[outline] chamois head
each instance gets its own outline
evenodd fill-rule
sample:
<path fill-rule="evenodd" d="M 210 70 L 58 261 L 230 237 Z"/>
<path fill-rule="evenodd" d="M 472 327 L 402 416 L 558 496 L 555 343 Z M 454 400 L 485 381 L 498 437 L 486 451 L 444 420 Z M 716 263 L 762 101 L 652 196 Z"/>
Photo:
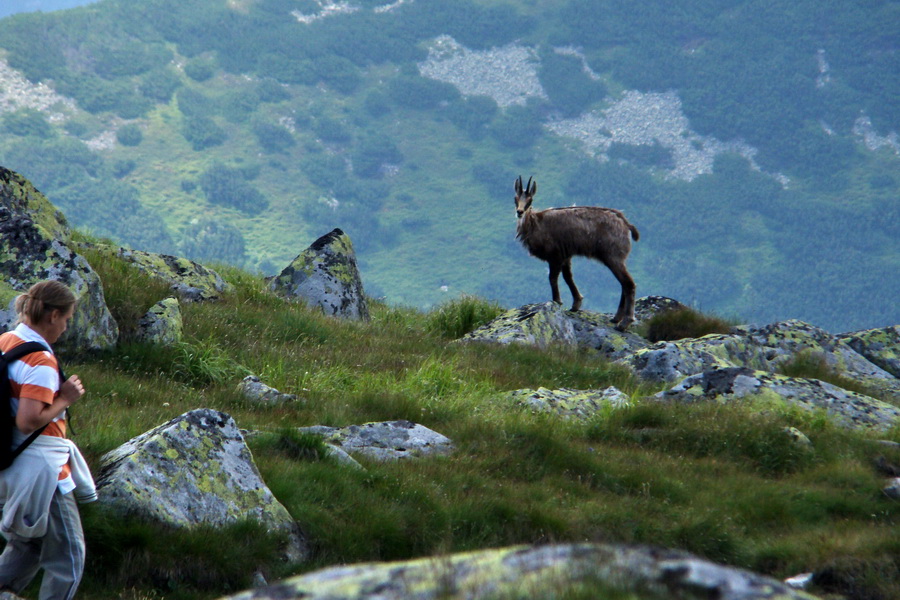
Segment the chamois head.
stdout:
<path fill-rule="evenodd" d="M 516 194 L 515 201 L 517 217 L 522 218 L 525 213 L 531 206 L 535 192 L 536 194 L 536 182 L 532 182 L 532 178 L 530 177 L 527 185 L 523 189 L 521 176 L 519 176 L 515 183 L 515 190 Z"/>

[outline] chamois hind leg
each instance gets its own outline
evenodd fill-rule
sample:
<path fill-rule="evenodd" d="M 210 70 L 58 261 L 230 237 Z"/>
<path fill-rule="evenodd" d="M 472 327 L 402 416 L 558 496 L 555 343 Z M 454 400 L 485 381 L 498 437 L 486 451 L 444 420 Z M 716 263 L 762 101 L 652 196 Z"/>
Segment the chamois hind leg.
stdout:
<path fill-rule="evenodd" d="M 571 268 L 571 259 L 567 259 L 562 266 L 562 271 L 564 279 L 569 288 L 573 298 L 573 303 L 571 309 L 573 311 L 579 311 L 582 304 L 583 298 L 575 284 Z"/>
<path fill-rule="evenodd" d="M 560 263 L 550 261 L 549 263 L 549 280 L 551 288 L 553 303 L 562 304 L 561 298 L 558 286 L 558 277 L 560 273 L 561 267 Z"/>
<path fill-rule="evenodd" d="M 625 331 L 630 324 L 634 321 L 634 308 L 635 302 L 636 286 L 625 265 L 624 260 L 620 263 L 611 262 L 607 265 L 621 285 L 622 289 L 619 306 L 616 314 L 612 321 L 617 324 L 616 329 L 620 331 Z"/>

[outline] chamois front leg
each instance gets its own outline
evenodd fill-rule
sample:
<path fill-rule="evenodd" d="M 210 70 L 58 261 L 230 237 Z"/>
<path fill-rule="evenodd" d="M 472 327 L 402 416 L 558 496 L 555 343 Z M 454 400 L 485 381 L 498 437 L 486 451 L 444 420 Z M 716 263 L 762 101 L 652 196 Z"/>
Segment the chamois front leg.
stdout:
<path fill-rule="evenodd" d="M 579 311 L 582 304 L 583 298 L 575 284 L 571 269 L 571 259 L 567 259 L 562 266 L 562 271 L 564 279 L 569 288 L 573 298 L 573 303 L 571 309 L 574 312 Z"/>
<path fill-rule="evenodd" d="M 551 288 L 553 302 L 561 305 L 562 303 L 558 285 L 558 277 L 560 273 L 561 267 L 559 263 L 549 262 L 549 280 Z"/>

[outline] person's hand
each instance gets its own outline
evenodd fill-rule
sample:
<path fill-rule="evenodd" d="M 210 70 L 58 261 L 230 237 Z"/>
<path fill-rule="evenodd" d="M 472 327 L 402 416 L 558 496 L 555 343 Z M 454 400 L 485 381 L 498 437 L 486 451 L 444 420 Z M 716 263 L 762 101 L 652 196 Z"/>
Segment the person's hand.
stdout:
<path fill-rule="evenodd" d="M 77 375 L 72 375 L 60 386 L 59 399 L 66 403 L 66 405 L 70 405 L 76 402 L 85 392 L 83 385 L 80 379 Z"/>

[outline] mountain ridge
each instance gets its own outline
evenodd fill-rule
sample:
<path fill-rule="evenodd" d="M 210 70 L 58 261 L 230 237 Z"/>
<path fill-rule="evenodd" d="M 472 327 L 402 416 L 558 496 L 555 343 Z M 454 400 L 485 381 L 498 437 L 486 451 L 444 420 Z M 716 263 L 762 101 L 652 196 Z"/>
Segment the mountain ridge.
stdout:
<path fill-rule="evenodd" d="M 386 12 L 378 2 L 359 2 L 352 13 L 334 12 L 327 3 L 263 0 L 235 8 L 218 0 L 130 2 L 125 0 L 43 15 L 24 15 L 0 22 L 0 44 L 11 67 L 78 103 L 72 117 L 64 121 L 10 104 L 4 114 L 0 160 L 30 176 L 78 225 L 137 247 L 188 254 L 199 260 L 229 262 L 271 274 L 295 254 L 297 236 L 308 242 L 338 226 L 352 234 L 375 296 L 425 309 L 464 293 L 513 304 L 537 301 L 544 269 L 515 246 L 509 201 L 513 179 L 522 173 L 541 180 L 540 206 L 591 204 L 620 208 L 647 233 L 633 256 L 640 294 L 676 296 L 702 308 L 762 321 L 794 316 L 837 332 L 895 323 L 900 253 L 896 240 L 898 172 L 896 101 L 883 99 L 896 80 L 886 62 L 895 54 L 880 28 L 896 9 L 896 2 L 880 2 L 866 10 L 839 6 L 840 20 L 820 18 L 821 6 L 782 7 L 781 19 L 800 32 L 786 40 L 787 27 L 753 11 L 754 2 L 737 2 L 725 9 L 706 3 L 678 10 L 653 4 L 637 22 L 619 2 L 569 1 L 557 8 L 490 2 L 439 8 L 427 0 L 398 4 Z M 588 304 L 597 310 L 615 301 L 611 283 L 585 263 Z M 847 51 L 853 40 L 874 57 L 865 79 Z M 474 73 L 456 84 L 433 69 L 460 56 L 451 71 Z M 25 40 L 35 26 L 49 35 L 40 51 Z M 241 194 L 217 194 L 216 176 Z M 652 114 L 663 114 L 656 129 L 638 127 Z M 504 83 L 518 94 L 497 102 Z M 258 208 L 240 207 L 241 198 L 257 198 Z M 486 88 L 472 87 L 475 77 L 494 83 Z M 480 27 L 467 28 L 475 14 Z"/>

